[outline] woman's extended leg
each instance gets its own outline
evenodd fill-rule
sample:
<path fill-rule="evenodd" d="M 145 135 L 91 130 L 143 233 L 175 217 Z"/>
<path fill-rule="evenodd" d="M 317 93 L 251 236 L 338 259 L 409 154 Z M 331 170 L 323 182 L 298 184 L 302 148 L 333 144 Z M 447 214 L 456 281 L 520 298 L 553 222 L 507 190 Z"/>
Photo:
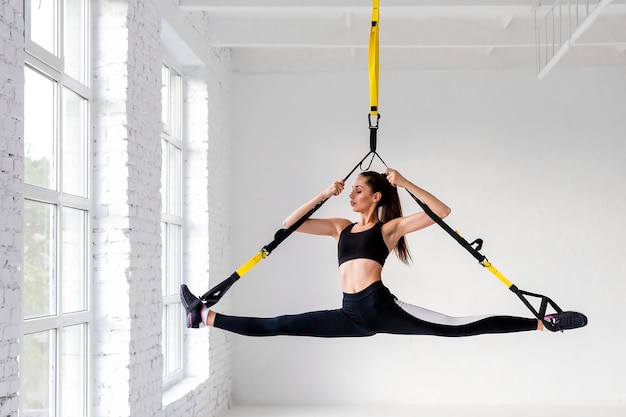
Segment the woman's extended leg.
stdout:
<path fill-rule="evenodd" d="M 505 333 L 538 330 L 543 330 L 543 325 L 541 321 L 533 318 L 526 318 L 510 316 L 501 316 L 489 315 L 458 317 L 449 316 L 395 299 L 395 305 L 409 316 L 409 321 L 412 317 L 418 321 L 417 326 L 422 327 L 426 334 L 445 336 L 466 336 L 490 333 Z M 401 323 L 405 319 L 399 318 L 397 323 Z"/>
<path fill-rule="evenodd" d="M 185 284 L 181 288 L 181 299 L 187 312 L 187 327 L 197 328 L 204 324 L 243 335 L 254 336 L 275 336 L 280 335 L 326 337 L 357 337 L 370 336 L 375 334 L 365 329 L 358 323 L 349 317 L 344 311 L 339 309 L 318 311 L 292 315 L 285 315 L 272 318 L 238 317 L 221 314 L 210 311 L 202 304 L 198 302 L 198 298 L 190 292 Z"/>
<path fill-rule="evenodd" d="M 285 315 L 272 318 L 238 317 L 215 313 L 213 323 L 214 327 L 244 335 L 253 336 L 275 336 L 280 335 L 322 337 L 357 337 L 370 336 L 375 334 L 364 329 L 347 317 L 341 309 L 310 312 L 293 315 Z"/>
<path fill-rule="evenodd" d="M 538 319 L 507 316 L 490 316 L 450 317 L 424 308 L 399 301 L 381 282 L 377 282 L 361 293 L 358 300 L 358 306 L 363 322 L 363 327 L 373 332 L 380 333 L 415 335 L 428 335 L 454 337 L 468 336 L 491 333 L 505 333 L 537 330 L 540 326 Z"/>

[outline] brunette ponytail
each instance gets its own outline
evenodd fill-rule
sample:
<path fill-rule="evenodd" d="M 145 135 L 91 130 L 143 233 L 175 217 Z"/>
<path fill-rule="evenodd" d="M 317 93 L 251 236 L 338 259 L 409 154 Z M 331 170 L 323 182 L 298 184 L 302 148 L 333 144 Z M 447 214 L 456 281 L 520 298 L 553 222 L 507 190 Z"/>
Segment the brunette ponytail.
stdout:
<path fill-rule="evenodd" d="M 363 176 L 373 192 L 380 192 L 382 197 L 378 204 L 381 212 L 381 221 L 386 222 L 395 218 L 402 217 L 402 210 L 397 188 L 391 185 L 387 179 L 385 174 L 381 174 L 373 171 L 364 171 L 359 175 Z M 403 262 L 408 264 L 411 259 L 409 248 L 403 235 L 394 249 L 397 257 Z"/>

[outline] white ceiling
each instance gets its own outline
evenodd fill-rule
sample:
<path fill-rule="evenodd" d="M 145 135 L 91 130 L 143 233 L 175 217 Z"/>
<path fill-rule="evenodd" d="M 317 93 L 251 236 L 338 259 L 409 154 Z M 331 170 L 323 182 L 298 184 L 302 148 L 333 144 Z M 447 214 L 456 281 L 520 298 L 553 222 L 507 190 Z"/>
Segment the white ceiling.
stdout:
<path fill-rule="evenodd" d="M 538 72 L 548 60 L 546 53 L 558 50 L 560 43 L 536 46 L 536 30 L 543 35 L 554 32 L 558 41 L 559 15 L 545 17 L 550 8 L 529 0 L 380 0 L 380 70 L 515 68 L 528 68 Z M 185 13 L 198 14 L 209 23 L 208 43 L 213 46 L 232 48 L 234 70 L 244 72 L 341 71 L 366 69 L 372 4 L 371 0 L 178 0 L 178 8 Z M 599 16 L 568 51 L 558 66 L 626 66 L 626 0 L 615 0 L 603 9 Z M 597 2 L 580 1 L 578 7 L 560 8 L 562 17 L 561 38 L 563 43 L 570 35 L 568 16 L 576 26 L 575 17 L 581 23 Z M 566 4 L 577 0 L 563 0 Z M 535 15 L 539 17 L 536 25 Z"/>

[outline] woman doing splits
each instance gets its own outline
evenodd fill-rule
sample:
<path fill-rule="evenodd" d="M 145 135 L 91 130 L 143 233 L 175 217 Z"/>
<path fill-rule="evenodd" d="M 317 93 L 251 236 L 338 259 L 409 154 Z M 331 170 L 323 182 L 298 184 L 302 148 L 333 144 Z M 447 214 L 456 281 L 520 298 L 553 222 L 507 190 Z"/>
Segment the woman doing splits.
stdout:
<path fill-rule="evenodd" d="M 351 209 L 361 216 L 356 224 L 344 218 L 308 219 L 296 230 L 303 233 L 331 236 L 338 242 L 338 258 L 343 297 L 343 308 L 268 318 L 238 317 L 221 314 L 208 309 L 185 285 L 181 285 L 181 299 L 187 311 L 186 320 L 187 327 L 196 328 L 206 325 L 248 336 L 271 336 L 282 335 L 324 337 L 354 337 L 369 336 L 380 333 L 458 337 L 492 333 L 504 333 L 541 330 L 545 327 L 553 331 L 585 326 L 587 318 L 578 312 L 565 312 L 546 316 L 544 320 L 509 316 L 489 316 L 451 317 L 400 301 L 383 285 L 381 276 L 384 263 L 390 252 L 394 251 L 400 260 L 408 264 L 410 256 L 404 236 L 435 223 L 423 210 L 403 217 L 397 187 L 405 188 L 426 204 L 439 218 L 445 218 L 450 212 L 450 208 L 429 192 L 415 185 L 394 169 L 387 169 L 385 174 L 368 171 L 359 174 L 349 195 Z M 340 179 L 288 216 L 283 223 L 288 228 L 324 199 L 341 194 L 346 184 Z"/>

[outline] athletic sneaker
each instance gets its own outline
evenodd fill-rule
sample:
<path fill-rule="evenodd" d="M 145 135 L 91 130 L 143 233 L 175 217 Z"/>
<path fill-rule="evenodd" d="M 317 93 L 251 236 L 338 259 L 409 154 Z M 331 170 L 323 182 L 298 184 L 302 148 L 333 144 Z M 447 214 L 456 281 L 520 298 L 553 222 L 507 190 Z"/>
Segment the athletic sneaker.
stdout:
<path fill-rule="evenodd" d="M 195 296 L 188 288 L 186 284 L 182 284 L 180 288 L 180 298 L 182 303 L 185 308 L 186 312 L 186 324 L 187 328 L 198 328 L 203 325 L 201 315 L 201 311 L 203 304 L 198 297 Z"/>
<path fill-rule="evenodd" d="M 587 326 L 587 318 L 584 314 L 576 312 L 570 311 L 565 311 L 567 312 L 556 313 L 545 316 L 543 321 L 547 328 L 553 332 L 560 331 L 582 327 Z"/>

